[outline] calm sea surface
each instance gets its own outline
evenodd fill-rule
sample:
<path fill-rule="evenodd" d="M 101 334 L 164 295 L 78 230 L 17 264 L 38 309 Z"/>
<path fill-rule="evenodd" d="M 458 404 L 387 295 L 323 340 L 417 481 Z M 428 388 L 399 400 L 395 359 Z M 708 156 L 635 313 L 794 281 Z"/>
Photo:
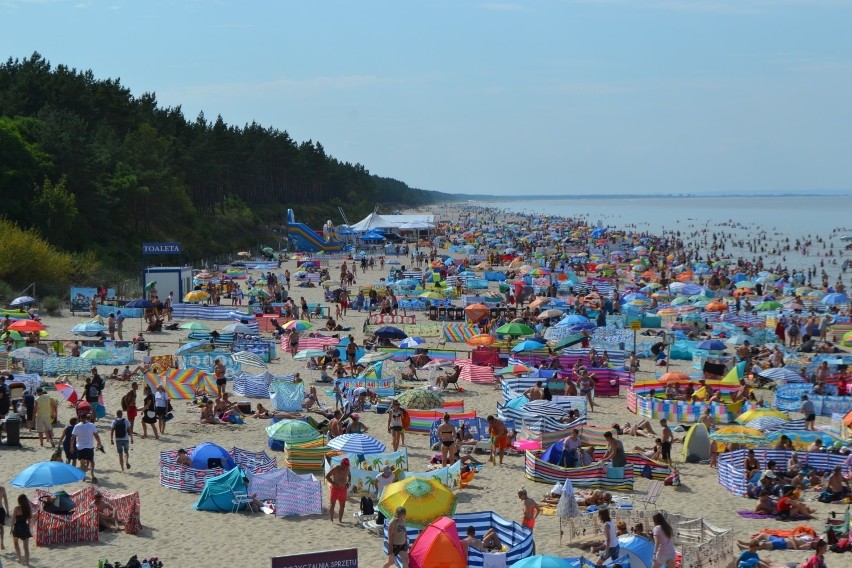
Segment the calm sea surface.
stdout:
<path fill-rule="evenodd" d="M 826 197 L 724 197 L 612 199 L 564 199 L 499 202 L 481 204 L 512 212 L 586 218 L 589 223 L 619 228 L 631 228 L 656 234 L 677 231 L 688 241 L 702 243 L 706 235 L 716 234 L 727 243 L 745 241 L 743 248 L 730 243 L 727 252 L 735 256 L 754 257 L 755 253 L 748 250 L 749 243 L 765 249 L 757 252 L 772 265 L 779 263 L 790 268 L 805 269 L 813 267 L 828 272 L 833 285 L 843 260 L 852 254 L 843 255 L 843 249 L 850 241 L 840 241 L 842 235 L 852 235 L 852 195 Z M 802 250 L 770 254 L 771 247 L 782 246 L 788 237 L 793 244 L 798 239 L 817 241 L 804 255 Z"/>

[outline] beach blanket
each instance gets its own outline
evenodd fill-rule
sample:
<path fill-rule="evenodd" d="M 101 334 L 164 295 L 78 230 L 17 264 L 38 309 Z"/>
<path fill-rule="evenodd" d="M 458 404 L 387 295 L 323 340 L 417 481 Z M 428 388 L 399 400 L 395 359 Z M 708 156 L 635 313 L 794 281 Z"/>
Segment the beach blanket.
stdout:
<path fill-rule="evenodd" d="M 469 324 L 462 322 L 449 322 L 444 324 L 444 336 L 447 341 L 458 342 L 463 342 L 480 333 L 478 326 Z"/>
<path fill-rule="evenodd" d="M 753 535 L 753 537 L 759 534 L 765 534 L 783 538 L 799 537 L 804 536 L 809 536 L 816 539 L 817 535 L 814 529 L 807 525 L 800 525 L 792 529 L 764 529 Z"/>

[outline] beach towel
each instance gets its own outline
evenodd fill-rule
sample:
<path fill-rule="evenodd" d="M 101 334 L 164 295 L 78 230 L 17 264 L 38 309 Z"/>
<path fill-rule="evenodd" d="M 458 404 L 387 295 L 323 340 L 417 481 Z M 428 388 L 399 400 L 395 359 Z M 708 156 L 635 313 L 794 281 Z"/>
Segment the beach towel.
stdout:
<path fill-rule="evenodd" d="M 791 530 L 781 529 L 765 529 L 753 535 L 753 537 L 759 534 L 765 534 L 785 538 L 804 536 L 809 536 L 816 539 L 817 535 L 812 527 L 805 525 L 800 525 Z"/>

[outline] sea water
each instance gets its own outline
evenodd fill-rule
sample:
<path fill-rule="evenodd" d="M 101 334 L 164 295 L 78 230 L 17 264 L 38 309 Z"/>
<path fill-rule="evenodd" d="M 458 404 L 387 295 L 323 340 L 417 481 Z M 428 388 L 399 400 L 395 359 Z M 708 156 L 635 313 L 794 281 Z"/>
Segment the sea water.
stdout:
<path fill-rule="evenodd" d="M 780 264 L 791 269 L 804 270 L 815 267 L 820 273 L 823 269 L 830 275 L 829 283 L 834 284 L 844 260 L 852 256 L 852 251 L 843 251 L 852 241 L 840 240 L 843 235 L 852 235 L 852 195 L 830 196 L 662 197 L 616 198 L 572 198 L 517 201 L 498 201 L 482 205 L 519 213 L 556 215 L 584 219 L 590 224 L 659 234 L 677 232 L 687 241 L 704 243 L 705 235 L 711 243 L 714 232 L 727 243 L 726 253 L 733 257 L 754 258 L 757 254 L 731 244 L 734 239 L 764 244 L 769 248 L 782 244 L 789 238 L 791 246 L 797 240 L 814 242 L 805 255 L 801 249 L 774 255 L 763 253 L 764 263 L 770 266 Z M 849 287 L 848 270 L 843 282 Z M 834 256 L 825 256 L 832 250 Z M 825 243 L 815 243 L 819 238 Z"/>

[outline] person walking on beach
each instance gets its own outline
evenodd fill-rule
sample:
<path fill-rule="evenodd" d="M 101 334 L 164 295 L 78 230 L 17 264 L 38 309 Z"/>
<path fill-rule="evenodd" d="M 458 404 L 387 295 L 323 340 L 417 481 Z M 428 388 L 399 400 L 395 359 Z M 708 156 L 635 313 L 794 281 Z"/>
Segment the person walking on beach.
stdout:
<path fill-rule="evenodd" d="M 162 436 L 165 432 L 166 416 L 169 411 L 170 404 L 170 400 L 163 385 L 159 385 L 155 394 L 155 412 L 157 419 L 157 425 L 159 432 Z"/>
<path fill-rule="evenodd" d="M 660 425 L 662 429 L 661 436 L 661 455 L 662 461 L 666 462 L 670 467 L 672 464 L 671 451 L 674 438 L 672 430 L 668 425 L 666 419 L 660 419 Z"/>
<path fill-rule="evenodd" d="M 18 505 L 14 508 L 13 515 L 14 523 L 11 529 L 11 533 L 18 562 L 23 564 L 29 567 L 29 549 L 28 542 L 32 535 L 31 530 L 32 521 L 33 521 L 32 509 L 26 494 L 20 494 L 17 500 Z M 22 541 L 23 553 L 22 557 L 18 541 Z"/>
<path fill-rule="evenodd" d="M 95 467 L 94 453 L 96 440 L 98 449 L 102 449 L 102 443 L 97 431 L 96 427 L 90 420 L 91 416 L 88 414 L 82 414 L 80 422 L 72 429 L 71 445 L 76 448 L 77 457 L 80 461 L 80 468 L 84 473 L 89 471 L 91 475 L 91 483 L 97 483 L 97 479 L 94 473 Z"/>
<path fill-rule="evenodd" d="M 652 518 L 655 525 L 653 530 L 654 548 L 653 563 L 652 568 L 675 568 L 676 552 L 674 544 L 672 541 L 673 535 L 672 529 L 662 513 L 655 513 Z"/>
<path fill-rule="evenodd" d="M 815 410 L 814 403 L 808 399 L 808 395 L 802 395 L 801 398 L 802 401 L 799 412 L 805 416 L 805 430 L 815 431 Z"/>
<path fill-rule="evenodd" d="M 499 456 L 499 465 L 503 465 L 503 460 L 506 450 L 509 446 L 509 433 L 504 423 L 493 416 L 488 416 L 487 419 L 489 436 L 491 441 L 491 450 L 490 463 L 495 464 L 495 456 Z"/>
<path fill-rule="evenodd" d="M 133 434 L 130 421 L 124 417 L 122 410 L 116 410 L 116 418 L 111 425 L 110 438 L 110 442 L 115 445 L 118 455 L 121 472 L 125 473 L 125 467 L 130 470 L 129 455 L 130 446 L 133 442 Z"/>
<path fill-rule="evenodd" d="M 537 502 L 528 496 L 526 489 L 522 489 L 518 491 L 518 496 L 522 503 L 522 525 L 527 528 L 533 531 L 535 526 L 537 517 L 540 513 L 540 508 Z"/>
<path fill-rule="evenodd" d="M 388 538 L 387 542 L 388 554 L 388 559 L 383 568 L 389 568 L 395 565 L 398 557 L 403 568 L 408 568 L 409 564 L 408 550 L 409 546 L 407 531 L 405 521 L 407 513 L 405 507 L 398 507 L 395 512 L 393 520 L 388 524 Z"/>
<path fill-rule="evenodd" d="M 135 420 L 138 414 L 137 398 L 138 384 L 136 381 L 132 382 L 130 390 L 122 397 L 121 404 L 122 409 L 126 414 L 126 418 L 130 424 L 130 431 L 134 433 Z"/>
<path fill-rule="evenodd" d="M 348 458 L 343 458 L 340 464 L 332 468 L 325 477 L 330 487 L 330 497 L 329 520 L 334 523 L 335 504 L 339 501 L 340 507 L 338 518 L 339 522 L 342 523 L 347 496 L 347 490 L 351 481 L 350 462 Z"/>

